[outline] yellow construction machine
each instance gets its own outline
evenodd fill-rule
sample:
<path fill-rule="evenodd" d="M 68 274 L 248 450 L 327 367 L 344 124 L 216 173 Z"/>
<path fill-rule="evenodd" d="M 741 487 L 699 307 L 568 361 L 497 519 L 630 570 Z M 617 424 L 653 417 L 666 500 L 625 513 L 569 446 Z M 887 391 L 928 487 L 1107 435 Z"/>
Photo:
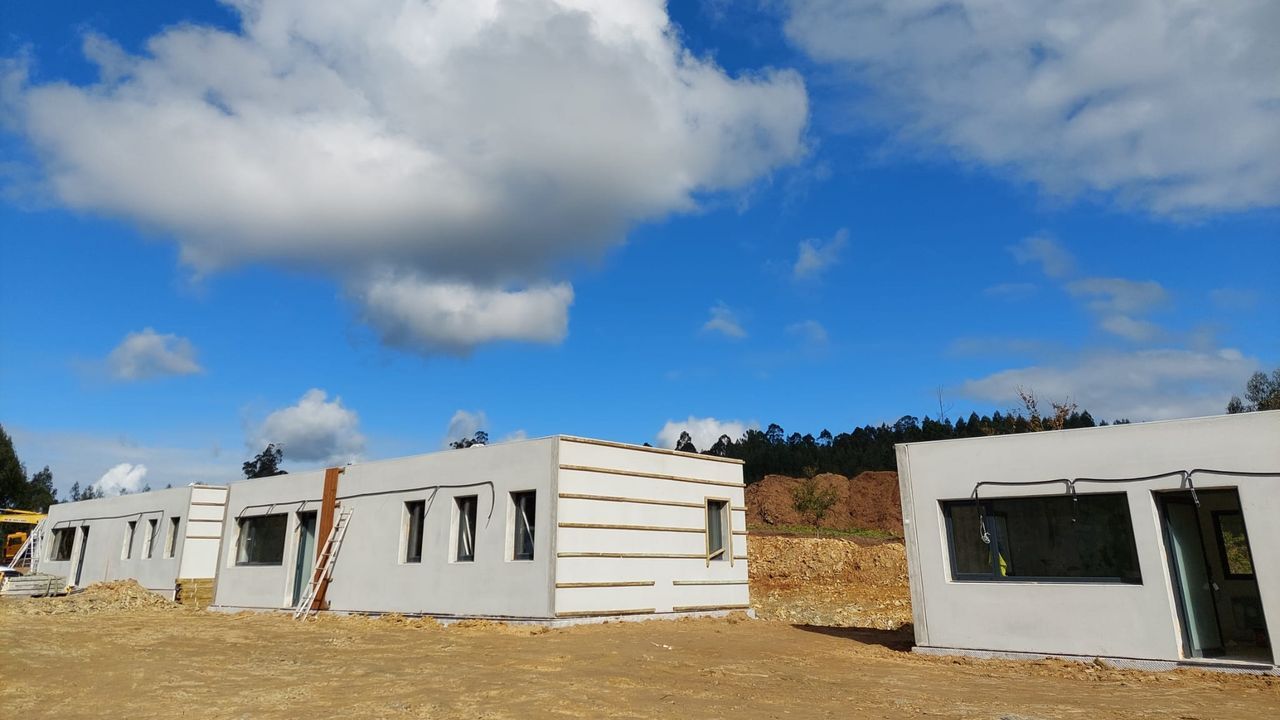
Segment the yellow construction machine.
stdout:
<path fill-rule="evenodd" d="M 1 564 L 8 565 L 23 546 L 34 527 L 47 516 L 43 513 L 16 509 L 0 509 L 0 533 L 4 533 L 3 560 Z"/>

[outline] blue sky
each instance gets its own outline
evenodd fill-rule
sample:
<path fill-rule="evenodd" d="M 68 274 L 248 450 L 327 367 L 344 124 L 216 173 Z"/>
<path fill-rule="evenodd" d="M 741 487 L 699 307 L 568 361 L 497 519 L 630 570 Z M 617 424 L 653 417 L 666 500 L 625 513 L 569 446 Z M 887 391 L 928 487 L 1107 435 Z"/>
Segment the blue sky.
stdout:
<path fill-rule="evenodd" d="M 1019 385 L 1108 417 L 1151 419 L 1219 413 L 1251 372 L 1280 366 L 1280 110 L 1273 39 L 1280 16 L 1263 4 L 1205 2 L 1118 8 L 1072 3 L 955 4 L 912 15 L 884 2 L 717 2 L 363 3 L 70 3 L 0 3 L 0 112 L 0 418 L 30 470 L 49 464 L 60 488 L 100 481 L 106 489 L 235 479 L 240 464 L 268 441 L 284 443 L 288 468 L 432 451 L 450 436 L 484 427 L 495 439 L 563 433 L 667 444 L 685 426 L 700 440 L 770 422 L 805 433 L 938 413 L 939 401 L 951 415 L 1013 408 Z"/>

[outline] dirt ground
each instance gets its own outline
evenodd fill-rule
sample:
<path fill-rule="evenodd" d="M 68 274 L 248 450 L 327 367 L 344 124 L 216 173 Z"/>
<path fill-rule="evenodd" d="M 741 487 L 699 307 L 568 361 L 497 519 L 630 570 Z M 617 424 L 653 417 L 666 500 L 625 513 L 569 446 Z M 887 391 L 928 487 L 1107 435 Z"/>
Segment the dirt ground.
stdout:
<path fill-rule="evenodd" d="M 934 717 L 1021 720 L 1135 718 L 1280 718 L 1280 678 L 1192 672 L 1146 673 L 1059 661 L 1015 662 L 913 656 L 901 544 L 827 539 L 752 537 L 750 545 L 753 601 L 761 617 L 615 623 L 552 630 L 474 622 L 442 627 L 430 620 L 327 617 L 301 624 L 284 615 L 222 615 L 174 605 L 124 582 L 57 599 L 0 601 L 0 716 L 7 718 L 270 718 L 323 717 L 384 718 L 877 718 Z"/>
<path fill-rule="evenodd" d="M 874 530 L 901 538 L 903 531 L 899 484 L 896 472 L 888 471 L 862 472 L 851 479 L 839 474 L 822 473 L 815 477 L 820 488 L 835 491 L 835 502 L 820 523 L 821 528 L 837 530 Z M 770 475 L 746 487 L 747 522 L 749 527 L 765 529 L 769 526 L 793 526 L 808 522 L 795 508 L 793 491 L 803 480 L 777 475 Z"/>

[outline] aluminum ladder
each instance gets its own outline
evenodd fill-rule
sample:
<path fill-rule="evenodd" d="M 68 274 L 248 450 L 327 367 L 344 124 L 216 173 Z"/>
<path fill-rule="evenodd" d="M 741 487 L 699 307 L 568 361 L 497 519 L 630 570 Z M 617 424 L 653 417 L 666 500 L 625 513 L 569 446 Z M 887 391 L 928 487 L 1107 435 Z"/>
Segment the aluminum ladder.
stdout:
<path fill-rule="evenodd" d="M 312 607 L 321 587 L 331 579 L 334 562 L 345 536 L 352 512 L 350 508 L 343 508 L 339 514 L 318 558 L 309 583 L 293 614 L 295 620 L 308 618 L 317 611 Z"/>
<path fill-rule="evenodd" d="M 47 519 L 41 519 L 30 532 L 28 536 L 10 562 L 10 566 L 16 568 L 22 564 L 25 554 L 30 573 L 36 573 L 40 554 L 41 542 L 44 532 Z"/>

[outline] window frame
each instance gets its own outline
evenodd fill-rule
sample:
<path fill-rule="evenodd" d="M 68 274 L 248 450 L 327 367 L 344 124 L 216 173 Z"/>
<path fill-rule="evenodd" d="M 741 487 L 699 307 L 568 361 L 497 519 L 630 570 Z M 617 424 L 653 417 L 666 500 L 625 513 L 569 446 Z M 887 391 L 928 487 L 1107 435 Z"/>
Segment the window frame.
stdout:
<path fill-rule="evenodd" d="M 476 556 L 476 546 L 478 535 L 476 524 L 478 517 L 478 495 L 454 496 L 453 512 L 454 518 L 453 549 L 449 562 L 456 563 L 474 563 Z M 463 548 L 464 528 L 470 529 L 470 551 L 469 555 L 464 555 Z M 469 502 L 470 507 L 469 511 L 464 511 L 464 503 Z"/>
<path fill-rule="evenodd" d="M 177 542 L 181 519 L 180 516 L 171 516 L 168 526 L 168 533 L 164 552 L 162 557 L 165 559 L 171 559 L 176 556 Z"/>
<path fill-rule="evenodd" d="M 425 546 L 425 526 L 426 504 L 425 499 L 404 501 L 405 521 L 405 540 L 401 557 L 401 562 L 407 564 L 421 564 L 423 559 L 423 550 Z M 421 509 L 418 515 L 417 540 L 416 557 L 413 553 L 414 549 L 414 510 L 415 506 Z"/>
<path fill-rule="evenodd" d="M 530 489 L 510 492 L 509 497 L 511 512 L 510 538 L 511 542 L 511 548 L 508 560 L 515 562 L 529 562 L 534 561 L 536 556 L 537 498 L 537 490 Z M 520 542 L 522 519 L 528 536 L 528 553 L 523 555 L 520 551 Z M 523 512 L 522 501 L 525 497 L 532 501 L 533 509 L 532 515 Z"/>
<path fill-rule="evenodd" d="M 704 497 L 704 525 L 705 559 L 708 568 L 714 562 L 727 562 L 731 567 L 733 563 L 733 543 L 731 499 L 722 497 Z M 710 521 L 713 503 L 720 505 L 720 527 L 722 546 L 719 550 L 713 553 L 712 546 Z"/>
<path fill-rule="evenodd" d="M 1224 578 L 1230 580 L 1256 580 L 1256 568 L 1252 554 L 1247 527 L 1242 509 L 1233 510 L 1215 510 L 1211 512 L 1213 523 L 1214 535 L 1218 548 L 1218 552 Z M 1246 549 L 1252 573 L 1232 573 L 1231 567 L 1222 533 L 1222 516 L 1234 515 L 1240 517 L 1241 529 L 1244 535 Z"/>
<path fill-rule="evenodd" d="M 50 541 L 50 547 L 48 561 L 53 562 L 70 562 L 74 554 L 74 546 L 77 528 L 74 525 L 62 528 L 54 528 L 51 532 L 54 536 Z M 66 557 L 61 557 L 60 550 L 65 546 L 66 552 Z M 62 539 L 69 537 L 70 541 L 64 542 Z"/>
<path fill-rule="evenodd" d="M 128 520 L 126 526 L 126 530 L 121 555 L 121 560 L 131 560 L 133 555 L 132 548 L 136 536 L 137 520 Z"/>
<path fill-rule="evenodd" d="M 1132 509 L 1128 504 L 1128 493 L 1123 492 L 1081 493 L 1077 497 L 1122 497 L 1129 522 L 1129 535 L 1136 561 L 1137 578 L 1080 576 L 1076 577 L 1019 575 L 1013 576 L 1003 575 L 998 572 L 999 550 L 1003 548 L 1007 563 L 1012 563 L 1012 552 L 1001 532 L 1000 520 L 1007 520 L 1007 511 L 995 512 L 993 504 L 998 501 L 1014 501 L 1065 498 L 1071 500 L 1071 496 L 1055 495 L 1029 495 L 986 497 L 978 499 L 939 500 L 939 509 L 943 517 L 945 534 L 942 539 L 946 546 L 949 569 L 948 582 L 963 583 L 1026 583 L 1049 584 L 1104 584 L 1134 586 L 1144 586 L 1145 582 L 1141 566 L 1141 559 L 1137 552 L 1136 534 L 1133 524 Z M 959 570 L 952 511 L 975 513 L 980 510 L 987 531 L 997 549 L 997 553 L 990 553 L 990 573 L 963 572 Z"/>
<path fill-rule="evenodd" d="M 143 559 L 153 559 L 154 555 L 154 544 L 159 526 L 159 518 L 148 518 L 144 534 L 143 555 Z"/>
<path fill-rule="evenodd" d="M 282 566 L 287 552 L 289 524 L 289 513 L 270 513 L 237 518 L 237 538 L 234 550 L 234 565 L 238 567 L 273 567 Z M 276 561 L 255 561 L 241 560 L 242 551 L 245 547 L 246 534 L 245 523 L 278 517 L 284 518 L 283 537 L 280 546 L 280 559 Z"/>

